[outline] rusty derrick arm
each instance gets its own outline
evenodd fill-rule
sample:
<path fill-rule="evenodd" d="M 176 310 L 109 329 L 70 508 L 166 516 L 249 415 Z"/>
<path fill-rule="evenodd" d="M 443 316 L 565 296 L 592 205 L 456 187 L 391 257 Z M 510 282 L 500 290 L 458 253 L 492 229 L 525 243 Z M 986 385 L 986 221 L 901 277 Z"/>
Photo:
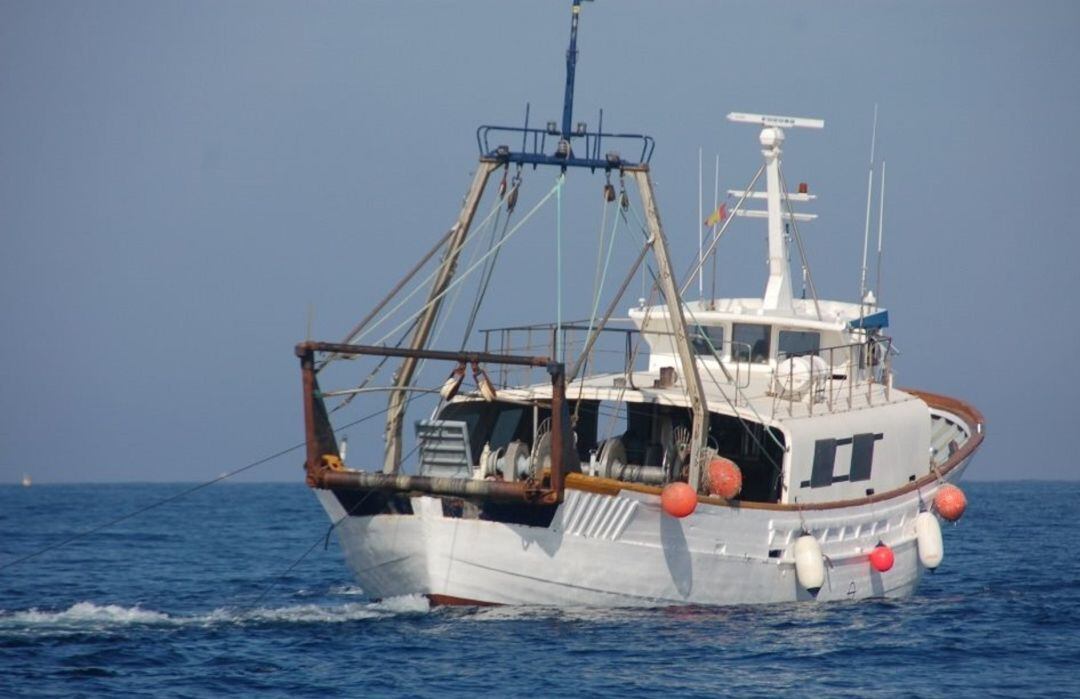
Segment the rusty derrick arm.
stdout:
<path fill-rule="evenodd" d="M 312 488 L 397 492 L 412 492 L 507 501 L 554 503 L 562 500 L 565 478 L 564 451 L 566 423 L 565 384 L 565 366 L 546 357 L 507 355 L 483 352 L 459 352 L 308 341 L 298 344 L 295 351 L 301 362 L 306 451 L 305 466 L 307 484 Z M 552 446 L 550 475 L 546 484 L 529 481 L 516 482 L 486 481 L 464 478 L 442 478 L 356 471 L 341 469 L 334 433 L 316 377 L 315 353 L 401 357 L 414 360 L 427 359 L 465 364 L 497 364 L 546 368 L 552 380 Z"/>

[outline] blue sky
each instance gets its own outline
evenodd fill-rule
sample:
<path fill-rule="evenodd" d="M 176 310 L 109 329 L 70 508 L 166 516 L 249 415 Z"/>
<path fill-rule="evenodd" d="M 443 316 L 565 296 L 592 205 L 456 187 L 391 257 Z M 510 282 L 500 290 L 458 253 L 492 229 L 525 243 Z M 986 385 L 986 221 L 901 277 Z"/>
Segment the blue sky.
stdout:
<path fill-rule="evenodd" d="M 535 121 L 559 117 L 568 2 L 0 2 L 0 402 L 0 483 L 30 472 L 37 481 L 202 480 L 301 440 L 298 366 L 291 347 L 305 334 L 311 306 L 314 336 L 336 341 L 453 221 L 476 160 L 475 127 L 482 123 L 519 123 L 529 101 Z M 1078 478 L 1070 443 L 1080 380 L 1075 299 L 1080 148 L 1072 132 L 1080 114 L 1080 5 L 1070 2 L 659 2 L 600 0 L 583 8 L 576 117 L 594 124 L 603 107 L 605 129 L 648 132 L 658 141 L 653 167 L 662 216 L 682 269 L 697 249 L 697 148 L 721 156 L 721 187 L 742 188 L 760 161 L 752 129 L 722 119 L 731 110 L 825 118 L 825 131 L 789 133 L 785 164 L 789 180 L 810 182 L 820 219 L 802 229 L 821 296 L 852 299 L 857 291 L 871 116 L 880 104 L 878 154 L 889 162 L 883 295 L 901 351 L 897 383 L 962 397 L 986 413 L 990 435 L 970 473 L 973 478 Z M 550 238 L 530 237 L 507 260 L 517 290 L 494 297 L 486 310 L 496 321 L 546 321 L 550 314 Z M 721 247 L 721 295 L 759 295 L 764 281 L 762 234 L 755 226 L 732 231 Z M 567 224 L 567 271 L 592 276 L 601 178 L 573 175 L 583 190 L 577 227 Z M 254 470 L 251 479 L 300 479 L 299 455 Z M 551 186 L 550 172 L 526 174 L 526 192 L 535 197 Z M 350 434 L 353 450 L 379 434 Z"/>

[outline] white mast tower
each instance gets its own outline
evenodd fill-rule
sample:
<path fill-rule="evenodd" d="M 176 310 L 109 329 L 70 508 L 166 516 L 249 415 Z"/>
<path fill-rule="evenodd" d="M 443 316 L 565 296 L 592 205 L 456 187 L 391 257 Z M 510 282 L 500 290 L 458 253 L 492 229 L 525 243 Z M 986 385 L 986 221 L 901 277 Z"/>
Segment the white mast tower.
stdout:
<path fill-rule="evenodd" d="M 763 301 L 763 310 L 793 313 L 791 280 L 787 239 L 784 230 L 784 222 L 791 220 L 792 215 L 782 210 L 784 198 L 790 201 L 810 201 L 815 197 L 805 193 L 786 193 L 782 191 L 780 173 L 780 158 L 785 135 L 783 127 L 798 127 L 820 129 L 824 127 L 824 120 L 792 117 L 739 113 L 732 112 L 727 115 L 728 121 L 757 124 L 764 127 L 760 133 L 759 138 L 766 164 L 766 193 L 753 192 L 748 195 L 756 199 L 766 199 L 767 211 L 736 210 L 737 215 L 768 219 L 769 275 Z M 815 219 L 817 215 L 793 214 L 796 221 L 809 221 Z M 744 196 L 745 192 L 731 192 L 735 195 Z"/>

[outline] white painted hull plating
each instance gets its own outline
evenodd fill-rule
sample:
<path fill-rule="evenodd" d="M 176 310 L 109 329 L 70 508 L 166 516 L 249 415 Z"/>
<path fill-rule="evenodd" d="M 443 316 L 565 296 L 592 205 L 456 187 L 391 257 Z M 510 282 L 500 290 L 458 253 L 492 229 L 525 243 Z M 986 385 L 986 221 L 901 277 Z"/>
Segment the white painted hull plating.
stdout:
<path fill-rule="evenodd" d="M 726 507 L 701 503 L 693 515 L 681 520 L 663 514 L 658 496 L 625 490 L 614 496 L 569 490 L 548 529 L 480 520 L 444 517 L 440 499 L 426 496 L 412 497 L 413 514 L 348 517 L 332 492 L 316 491 L 333 522 L 346 517 L 336 529 L 348 562 L 362 588 L 372 599 L 420 593 L 476 603 L 605 606 L 725 605 L 788 602 L 815 599 L 821 601 L 910 596 L 924 571 L 918 557 L 914 522 L 922 503 L 931 503 L 937 483 L 892 499 L 842 508 L 796 511 Z M 798 584 L 792 552 L 794 541 L 805 529 L 819 539 L 826 561 L 825 583 L 815 596 Z M 889 572 L 877 573 L 869 564 L 868 553 L 880 541 L 892 547 L 896 560 Z M 950 482 L 960 478 L 967 461 L 949 472 Z"/>

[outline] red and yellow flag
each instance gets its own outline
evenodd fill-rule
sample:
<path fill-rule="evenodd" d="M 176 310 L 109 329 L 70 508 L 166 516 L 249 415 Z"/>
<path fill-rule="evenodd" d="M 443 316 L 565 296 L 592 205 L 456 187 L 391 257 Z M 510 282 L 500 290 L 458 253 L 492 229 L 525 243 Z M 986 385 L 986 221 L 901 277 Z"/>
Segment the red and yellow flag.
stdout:
<path fill-rule="evenodd" d="M 712 227 L 724 221 L 727 217 L 726 203 L 722 203 L 704 222 L 705 227 Z"/>

